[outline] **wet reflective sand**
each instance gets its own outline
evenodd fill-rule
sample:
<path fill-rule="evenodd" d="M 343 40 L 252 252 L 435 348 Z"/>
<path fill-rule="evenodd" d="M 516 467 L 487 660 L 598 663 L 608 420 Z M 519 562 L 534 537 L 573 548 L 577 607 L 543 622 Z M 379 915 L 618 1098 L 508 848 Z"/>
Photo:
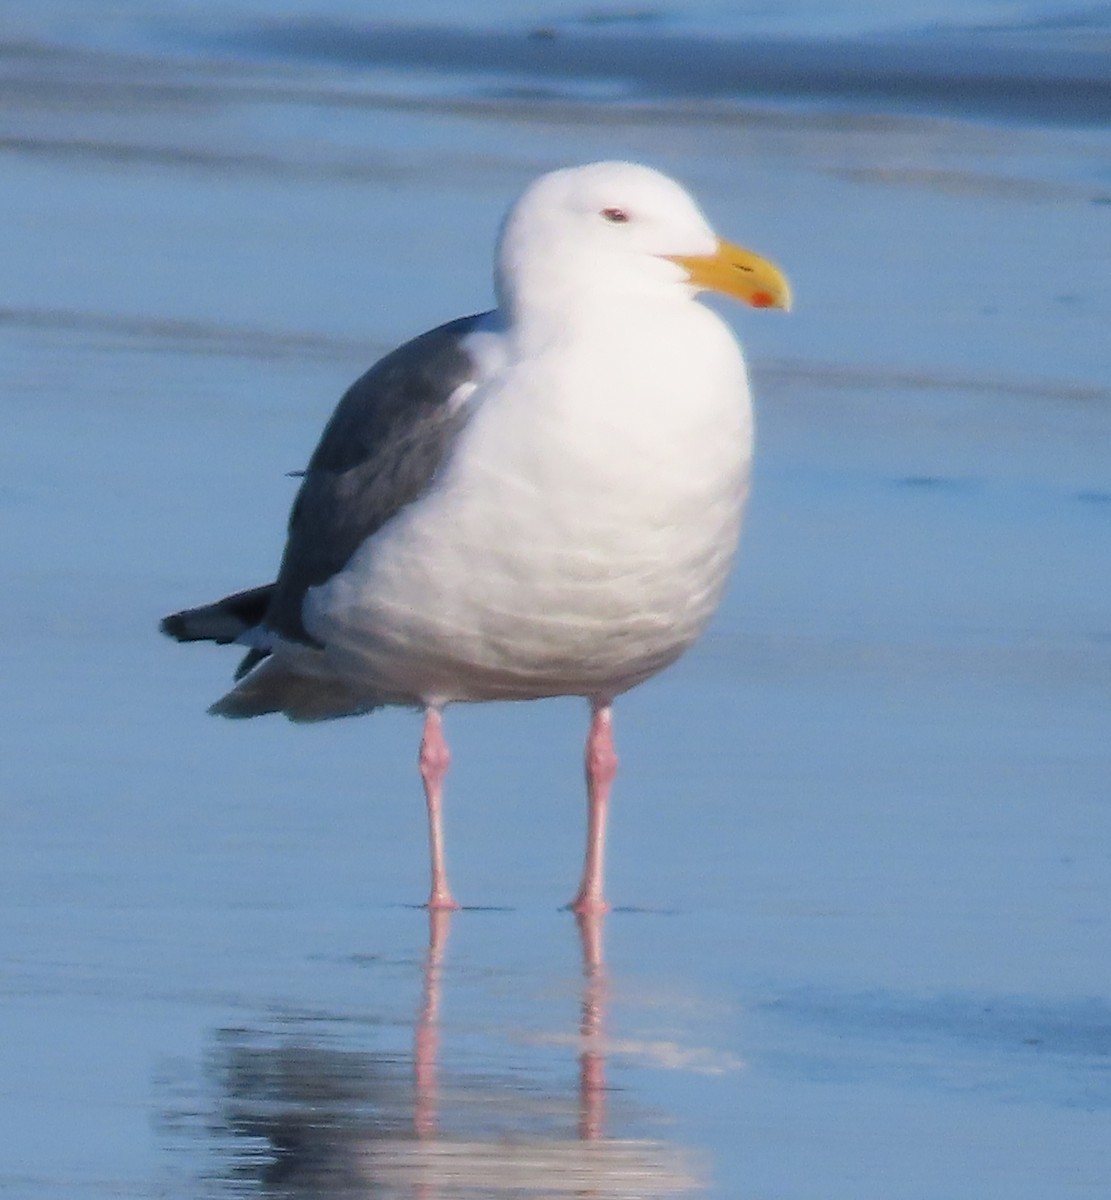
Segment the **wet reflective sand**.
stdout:
<path fill-rule="evenodd" d="M 64 6 L 24 14 L 0 49 L 0 208 L 5 230 L 0 308 L 0 663 L 2 667 L 0 893 L 0 1192 L 34 1200 L 106 1196 L 568 1196 L 1104 1198 L 1111 1178 L 1111 736 L 1111 474 L 1108 133 L 1099 121 L 994 124 L 918 107 L 647 95 L 559 75 L 517 86 L 460 71 L 364 69 L 297 52 L 213 50 L 219 36 L 258 28 L 207 10 L 194 28 L 105 23 L 98 39 Z M 709 636 L 685 661 L 619 703 L 609 892 L 619 908 L 594 929 L 564 913 L 581 862 L 583 707 L 571 702 L 449 710 L 448 852 L 464 912 L 432 926 L 423 912 L 424 816 L 414 769 L 419 722 L 400 712 L 306 730 L 267 720 L 234 726 L 203 715 L 234 665 L 219 651 L 185 654 L 155 633 L 163 612 L 271 576 L 295 479 L 337 395 L 369 361 L 406 335 L 489 302 L 489 250 L 503 204 L 538 170 L 607 155 L 646 159 L 688 181 L 724 233 L 762 247 L 789 270 L 800 301 L 789 319 L 727 311 L 750 350 L 759 408 L 758 477 L 735 584 Z"/>
<path fill-rule="evenodd" d="M 564 1032 L 518 1037 L 513 1051 L 491 1038 L 493 1053 L 481 1064 L 464 1065 L 458 1020 L 442 1029 L 441 1007 L 451 1007 L 454 972 L 444 966 L 452 914 L 439 913 L 430 918 L 429 945 L 421 970 L 422 987 L 413 1022 L 411 1046 L 398 1053 L 350 1048 L 367 1034 L 351 1030 L 352 1019 L 336 1015 L 289 1016 L 252 1029 L 221 1030 L 211 1061 L 218 1087 L 217 1128 L 225 1141 L 228 1177 L 257 1183 L 274 1194 L 335 1196 L 377 1194 L 422 1197 L 518 1196 L 681 1196 L 703 1192 L 691 1152 L 657 1136 L 631 1136 L 620 1128 L 652 1124 L 619 1099 L 612 1115 L 606 1063 L 611 1052 L 606 1027 L 608 984 L 599 918 L 580 920 L 583 972 L 577 1025 L 569 1008 Z M 566 1047 L 564 1070 L 552 1073 L 544 1043 Z"/>

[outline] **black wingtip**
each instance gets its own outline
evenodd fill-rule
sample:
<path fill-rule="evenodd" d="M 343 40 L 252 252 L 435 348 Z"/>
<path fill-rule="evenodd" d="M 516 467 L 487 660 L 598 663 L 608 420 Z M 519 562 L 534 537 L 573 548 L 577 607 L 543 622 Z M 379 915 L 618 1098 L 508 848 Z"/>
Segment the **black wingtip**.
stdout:
<path fill-rule="evenodd" d="M 180 642 L 189 640 L 183 613 L 179 612 L 163 618 L 159 625 L 159 629 L 161 633 Z"/>
<path fill-rule="evenodd" d="M 164 618 L 159 627 L 163 634 L 180 642 L 210 641 L 223 645 L 235 642 L 247 631 L 257 626 L 263 621 L 275 585 L 271 584 L 227 596 L 213 603 L 180 611 Z"/>

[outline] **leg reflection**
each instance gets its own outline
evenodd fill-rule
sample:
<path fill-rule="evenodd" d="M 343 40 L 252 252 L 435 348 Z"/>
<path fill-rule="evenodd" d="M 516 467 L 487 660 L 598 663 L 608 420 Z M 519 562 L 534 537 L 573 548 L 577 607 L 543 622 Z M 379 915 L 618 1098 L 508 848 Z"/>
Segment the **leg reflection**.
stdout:
<path fill-rule="evenodd" d="M 438 1090 L 437 1067 L 439 1044 L 439 1023 L 443 957 L 450 928 L 452 910 L 431 908 L 429 912 L 429 943 L 424 960 L 422 986 L 422 1000 L 415 1027 L 414 1052 L 415 1095 L 414 1112 L 414 1128 L 418 1138 L 427 1139 L 435 1136 L 438 1126 Z"/>
<path fill-rule="evenodd" d="M 596 1141 L 605 1137 L 605 1102 L 606 1098 L 604 1032 L 607 982 L 603 953 L 603 915 L 599 913 L 586 913 L 576 916 L 581 943 L 584 986 L 582 995 L 580 1030 L 582 1045 L 579 1061 L 579 1137 L 585 1141 Z"/>
<path fill-rule="evenodd" d="M 433 909 L 420 980 L 420 1004 L 413 1005 L 414 976 L 407 976 L 412 1055 L 389 1044 L 398 1009 L 387 996 L 381 1028 L 340 1010 L 323 1026 L 321 1013 L 311 1014 L 303 1029 L 282 1020 L 276 1029 L 228 1030 L 223 1043 L 223 1134 L 240 1145 L 227 1167 L 236 1195 L 245 1176 L 254 1178 L 260 1195 L 278 1200 L 357 1200 L 380 1195 L 406 1200 L 473 1200 L 543 1195 L 547 1200 L 653 1200 L 700 1194 L 703 1186 L 683 1147 L 655 1138 L 636 1137 L 628 1131 L 630 1092 L 618 1106 L 607 1082 L 611 990 L 603 953 L 603 917 L 595 912 L 578 917 L 582 977 L 577 992 L 560 991 L 553 1024 L 550 1013 L 538 1031 L 530 1005 L 541 984 L 550 998 L 553 976 L 512 973 L 480 961 L 482 992 L 475 994 L 473 973 L 447 974 L 446 950 L 453 913 Z M 442 1027 L 442 997 L 450 985 L 454 1010 L 470 1015 L 460 1028 Z M 474 1067 L 474 1046 L 485 1053 L 485 1066 Z M 566 1070 L 577 1054 L 577 1086 Z M 492 978 L 497 985 L 493 1001 L 485 988 Z M 376 1048 L 360 1045 L 369 1036 Z"/>

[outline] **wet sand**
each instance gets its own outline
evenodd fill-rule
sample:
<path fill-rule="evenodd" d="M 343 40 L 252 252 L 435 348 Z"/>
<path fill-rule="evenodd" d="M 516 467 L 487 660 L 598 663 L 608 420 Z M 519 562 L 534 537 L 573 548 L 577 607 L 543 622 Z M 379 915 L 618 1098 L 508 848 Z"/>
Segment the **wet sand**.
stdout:
<path fill-rule="evenodd" d="M 0 762 L 4 1038 L 0 1039 L 0 1189 L 22 1197 L 468 1195 L 1095 1198 L 1111 1182 L 1111 803 L 1111 622 L 1111 415 L 1108 131 L 1099 122 L 990 123 L 924 107 L 586 93 L 578 86 L 509 91 L 435 69 L 383 70 L 296 54 L 199 51 L 175 34 L 168 52 L 13 41 L 0 51 L 5 281 L 0 303 L 0 521 L 8 566 L 0 607 L 7 748 Z M 618 907 L 601 928 L 580 930 L 566 912 L 581 853 L 583 707 L 572 702 L 449 710 L 448 855 L 465 910 L 439 929 L 414 907 L 424 888 L 423 813 L 415 776 L 418 721 L 404 712 L 310 729 L 208 719 L 235 656 L 176 648 L 155 633 L 164 611 L 271 577 L 298 470 L 345 383 L 398 339 L 489 302 L 489 251 L 503 206 L 533 174 L 561 163 L 620 156 L 649 161 L 687 180 L 723 233 L 783 262 L 800 302 L 789 319 L 723 308 L 750 350 L 760 421 L 756 487 L 734 585 L 711 634 L 681 664 L 620 702 L 610 889 Z"/>

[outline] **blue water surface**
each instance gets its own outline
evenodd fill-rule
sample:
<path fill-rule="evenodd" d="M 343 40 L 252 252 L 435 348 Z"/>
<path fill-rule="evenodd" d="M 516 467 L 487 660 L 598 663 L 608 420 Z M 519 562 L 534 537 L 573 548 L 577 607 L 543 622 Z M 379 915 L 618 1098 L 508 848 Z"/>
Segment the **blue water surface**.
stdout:
<path fill-rule="evenodd" d="M 853 1200 L 1101 1200 L 1111 1192 L 1111 618 L 1111 160 L 1104 103 L 1110 9 L 1059 4 L 505 5 L 50 3 L 0 13 L 3 292 L 0 296 L 0 665 L 0 946 L 0 1191 L 18 1197 L 683 1196 Z M 601 928 L 580 928 L 566 911 L 581 856 L 583 706 L 575 701 L 451 709 L 447 833 L 454 887 L 470 908 L 437 925 L 417 907 L 426 885 L 415 715 L 399 711 L 311 728 L 207 718 L 234 665 L 229 650 L 174 646 L 156 633 L 164 612 L 272 578 L 299 470 L 338 394 L 372 359 L 425 327 L 491 303 L 490 251 L 503 207 L 540 170 L 608 156 L 651 162 L 686 181 L 720 231 L 781 261 L 798 296 L 790 318 L 722 306 L 751 360 L 760 428 L 755 486 L 734 584 L 708 637 L 673 669 L 620 700 L 609 888 L 617 907 Z M 713 55 L 746 46 L 779 72 L 759 94 L 727 82 L 701 91 L 663 67 L 657 47 L 679 37 Z M 512 57 L 530 34 L 570 48 L 558 69 L 531 70 Z M 977 62 L 969 91 L 945 96 L 945 44 Z M 390 64 L 362 37 L 390 24 L 409 59 Z M 610 76 L 585 67 L 597 38 L 618 47 Z M 861 53 L 842 92 L 834 84 L 848 42 Z M 811 60 L 826 72 L 821 91 L 797 86 Z"/>

